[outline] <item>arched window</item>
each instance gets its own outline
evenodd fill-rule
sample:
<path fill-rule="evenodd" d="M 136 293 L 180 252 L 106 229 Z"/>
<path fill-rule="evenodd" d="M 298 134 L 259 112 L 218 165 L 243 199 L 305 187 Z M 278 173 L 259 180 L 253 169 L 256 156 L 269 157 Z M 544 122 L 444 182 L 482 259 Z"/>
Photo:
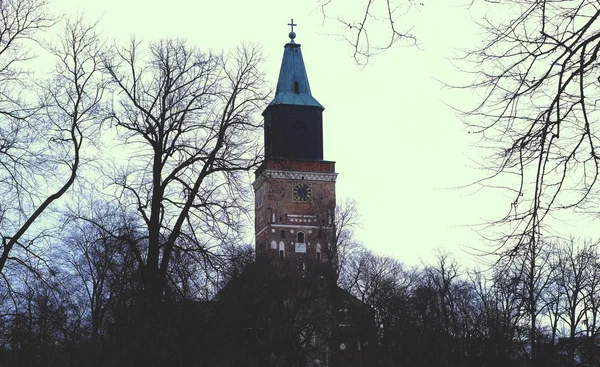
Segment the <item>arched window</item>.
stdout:
<path fill-rule="evenodd" d="M 280 233 L 280 237 L 281 239 L 285 239 L 285 230 L 281 230 Z"/>
<path fill-rule="evenodd" d="M 280 241 L 279 246 L 279 255 L 280 259 L 284 259 L 285 255 L 285 245 L 283 241 Z"/>
<path fill-rule="evenodd" d="M 303 232 L 298 232 L 297 235 L 297 242 L 300 243 L 304 243 L 305 241 L 305 237 Z"/>
<path fill-rule="evenodd" d="M 321 260 L 321 245 L 318 243 L 316 246 L 316 256 L 317 260 Z"/>

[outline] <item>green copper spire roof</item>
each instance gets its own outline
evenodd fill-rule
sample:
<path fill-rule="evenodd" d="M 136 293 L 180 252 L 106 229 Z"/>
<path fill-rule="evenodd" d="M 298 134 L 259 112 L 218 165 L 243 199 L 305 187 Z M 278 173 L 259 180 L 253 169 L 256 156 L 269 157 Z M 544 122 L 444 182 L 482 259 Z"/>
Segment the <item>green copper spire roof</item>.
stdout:
<path fill-rule="evenodd" d="M 324 108 L 311 94 L 309 83 L 300 47 L 301 45 L 294 42 L 296 35 L 293 29 L 294 24 L 292 19 L 292 32 L 288 33 L 291 41 L 284 46 L 284 52 L 276 91 L 274 99 L 269 105 L 300 105 L 318 107 L 323 110 Z"/>

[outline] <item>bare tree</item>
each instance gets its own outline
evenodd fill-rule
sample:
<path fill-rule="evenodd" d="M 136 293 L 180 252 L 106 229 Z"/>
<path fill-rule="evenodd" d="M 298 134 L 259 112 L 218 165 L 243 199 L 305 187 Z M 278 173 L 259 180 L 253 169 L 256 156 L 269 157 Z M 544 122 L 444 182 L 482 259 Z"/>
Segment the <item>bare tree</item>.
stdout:
<path fill-rule="evenodd" d="M 585 314 L 583 322 L 587 340 L 584 357 L 584 361 L 591 364 L 599 358 L 600 356 L 596 347 L 596 341 L 599 334 L 600 336 L 600 271 L 599 254 L 597 250 L 597 246 L 595 246 L 595 252 L 589 255 L 593 258 L 589 260 L 590 266 L 585 271 L 586 284 L 584 302 Z"/>
<path fill-rule="evenodd" d="M 18 229 L 22 219 L 20 213 L 26 209 L 33 177 L 28 173 L 33 169 L 29 151 L 33 144 L 30 134 L 30 119 L 38 107 L 28 101 L 31 97 L 25 94 L 28 85 L 26 75 L 26 63 L 32 57 L 31 44 L 38 31 L 48 28 L 53 21 L 46 13 L 46 1 L 11 0 L 0 2 L 0 168 L 0 195 L 3 199 L 0 203 L 0 234 L 2 238 L 2 253 L 6 252 L 9 240 Z M 5 266 L 1 265 L 0 273 Z"/>
<path fill-rule="evenodd" d="M 340 285 L 345 284 L 349 289 L 358 278 L 358 274 L 349 274 L 350 268 L 349 263 L 355 250 L 360 248 L 354 237 L 354 229 L 359 225 L 356 203 L 350 199 L 340 204 L 336 204 L 335 199 L 330 197 L 316 200 L 311 204 L 317 225 L 317 240 L 323 244 L 321 248 L 323 262 L 319 261 L 323 275 L 323 287 L 329 309 L 331 336 L 328 341 L 330 343 L 329 350 L 331 354 L 331 366 L 340 366 L 341 358 L 339 351 L 340 335 L 339 325 L 341 321 L 339 313 L 347 294 L 339 289 Z M 340 281 L 340 277 L 344 272 L 346 280 Z M 348 280 L 353 278 L 356 280 Z"/>
<path fill-rule="evenodd" d="M 598 140 L 593 126 L 598 114 L 596 107 L 597 80 L 594 75 L 597 69 L 598 33 L 600 10 L 596 3 L 585 1 L 525 1 L 515 0 L 507 3 L 489 4 L 488 14 L 497 14 L 496 18 L 487 17 L 483 23 L 488 39 L 481 48 L 468 52 L 466 59 L 475 63 L 477 78 L 469 87 L 484 97 L 475 109 L 466 111 L 466 119 L 472 132 L 479 135 L 486 144 L 495 150 L 491 158 L 490 177 L 482 182 L 505 188 L 513 198 L 509 213 L 498 222 L 511 224 L 501 240 L 507 255 L 518 247 L 533 246 L 540 241 L 544 223 L 553 211 L 575 208 L 591 211 L 596 197 L 599 162 L 597 152 Z M 494 8 L 507 5 L 511 11 L 494 12 Z"/>
<path fill-rule="evenodd" d="M 22 149 L 27 141 L 15 133 L 24 126 L 25 119 L 36 109 L 22 100 L 26 85 L 26 62 L 33 57 L 31 46 L 39 32 L 45 30 L 53 24 L 54 20 L 46 12 L 48 3 L 44 0 L 3 0 L 0 4 L 0 79 L 3 83 L 0 87 L 0 114 L 3 118 L 4 123 L 0 132 L 0 154 L 7 155 L 9 149 Z M 7 169 L 11 166 L 3 160 L 3 168 Z"/>
<path fill-rule="evenodd" d="M 541 289 L 532 282 L 535 268 L 543 269 L 544 258 L 533 261 L 543 248 L 544 225 L 557 211 L 577 208 L 586 212 L 592 212 L 597 199 L 599 162 L 597 151 L 599 142 L 594 127 L 599 114 L 595 107 L 597 98 L 597 64 L 600 8 L 596 2 L 582 1 L 513 1 L 488 4 L 488 15 L 481 24 L 489 38 L 481 47 L 467 53 L 466 59 L 476 64 L 476 79 L 468 87 L 484 97 L 474 109 L 466 111 L 466 119 L 472 132 L 479 135 L 484 143 L 494 149 L 489 177 L 481 184 L 504 188 L 512 197 L 510 211 L 495 224 L 505 224 L 498 246 L 493 252 L 503 258 L 511 261 L 528 263 L 529 290 Z M 536 292 L 529 292 L 529 306 L 534 305 Z M 533 330 L 534 309 L 529 308 Z"/>
<path fill-rule="evenodd" d="M 443 332 L 447 334 L 453 333 L 457 322 L 456 318 L 457 314 L 456 306 L 456 289 L 459 279 L 458 279 L 460 267 L 457 261 L 448 253 L 440 251 L 436 254 L 436 264 L 425 268 L 425 272 L 434 289 L 438 294 L 443 325 Z"/>
<path fill-rule="evenodd" d="M 587 311 L 585 307 L 585 303 L 587 283 L 589 282 L 587 269 L 593 267 L 595 258 L 596 246 L 591 243 L 587 243 L 580 247 L 576 247 L 575 241 L 571 238 L 566 245 L 559 248 L 556 260 L 557 264 L 554 270 L 555 274 L 555 280 L 559 289 L 559 303 L 561 307 L 560 317 L 567 327 L 569 344 L 567 351 L 570 365 L 574 366 L 576 362 L 575 358 L 576 342 L 582 322 L 585 318 Z"/>
<path fill-rule="evenodd" d="M 491 280 L 487 280 L 482 272 L 477 272 L 471 277 L 478 300 L 478 306 L 481 318 L 476 336 L 485 342 L 481 352 L 485 359 L 489 361 L 490 365 L 499 366 L 510 365 L 521 356 L 518 351 L 519 333 L 520 325 L 526 315 L 524 301 L 521 295 L 520 282 L 518 278 L 507 272 L 493 276 Z"/>
<path fill-rule="evenodd" d="M 359 216 L 355 200 L 349 199 L 337 205 L 331 197 L 313 201 L 311 207 L 316 216 L 316 220 L 318 228 L 318 240 L 324 244 L 322 248 L 323 255 L 328 264 L 327 275 L 330 279 L 331 285 L 337 287 L 340 283 L 340 276 L 345 270 L 347 264 L 352 258 L 354 251 L 360 251 L 361 247 L 354 237 L 354 231 L 359 225 Z"/>
<path fill-rule="evenodd" d="M 120 189 L 121 204 L 137 212 L 145 224 L 148 246 L 145 254 L 138 254 L 139 264 L 148 300 L 160 300 L 165 289 L 169 266 L 175 249 L 184 253 L 209 254 L 213 246 L 234 241 L 241 231 L 239 218 L 246 212 L 246 185 L 242 175 L 260 163 L 257 145 L 259 123 L 257 116 L 266 99 L 263 76 L 259 69 L 261 61 L 260 50 L 256 47 L 241 47 L 227 56 L 207 54 L 186 45 L 183 41 L 167 40 L 149 45 L 149 53 L 144 53 L 141 45 L 133 39 L 129 46 L 115 51 L 114 55 L 106 60 L 106 69 L 113 82 L 114 91 L 118 99 L 110 118 L 121 141 L 126 143 L 132 155 L 127 168 L 116 177 L 115 183 Z"/>
<path fill-rule="evenodd" d="M 417 276 L 415 271 L 407 270 L 402 263 L 390 257 L 378 256 L 364 249 L 353 254 L 342 275 L 345 285 L 351 288 L 347 289 L 362 302 L 375 310 L 374 324 L 376 325 L 376 343 L 373 347 L 373 358 L 379 366 L 385 366 L 399 363 L 397 352 L 404 349 L 406 338 L 414 338 L 409 329 L 406 325 L 412 317 L 409 310 L 408 304 Z"/>
<path fill-rule="evenodd" d="M 402 26 L 402 17 L 414 8 L 424 6 L 423 2 L 410 0 L 387 0 L 378 2 L 373 0 L 364 1 L 357 8 L 358 12 L 350 12 L 354 7 L 350 7 L 347 2 L 335 0 L 319 0 L 318 3 L 324 20 L 331 19 L 339 23 L 342 29 L 341 36 L 353 49 L 353 57 L 358 64 L 367 64 L 370 57 L 388 49 L 401 40 L 409 45 L 416 45 L 417 41 L 416 37 L 412 32 L 412 26 Z"/>
<path fill-rule="evenodd" d="M 528 350 L 529 354 L 530 364 L 534 366 L 538 364 L 538 347 L 540 343 L 538 339 L 540 328 L 540 321 L 541 317 L 552 303 L 547 294 L 548 290 L 552 285 L 553 278 L 552 250 L 547 242 L 542 241 L 530 243 L 524 247 L 517 247 L 521 252 L 512 252 L 512 256 L 501 256 L 496 264 L 497 276 L 505 277 L 515 282 L 517 295 L 521 298 L 521 303 L 523 315 L 523 328 L 528 332 L 521 339 L 526 340 L 526 345 L 523 350 Z"/>
<path fill-rule="evenodd" d="M 96 114 L 103 90 L 103 84 L 99 78 L 101 63 L 101 45 L 92 26 L 86 25 L 81 18 L 67 21 L 59 44 L 47 46 L 58 61 L 50 79 L 37 85 L 41 102 L 34 112 L 23 114 L 24 107 L 1 114 L 0 118 L 9 119 L 8 130 L 0 130 L 0 163 L 5 170 L 1 174 L 0 191 L 4 194 L 0 209 L 0 234 L 2 238 L 2 251 L 0 255 L 0 273 L 4 268 L 8 259 L 19 261 L 19 257 L 10 256 L 15 245 L 28 254 L 36 256 L 33 241 L 23 241 L 25 233 L 32 228 L 49 206 L 66 193 L 76 179 L 82 160 L 82 147 L 85 140 L 91 137 L 93 126 L 89 124 Z M 14 8 L 14 18 L 2 18 L 0 22 L 29 25 L 21 30 L 21 37 L 28 37 L 33 29 L 44 27 L 48 21 L 42 13 L 44 2 L 10 1 L 0 4 L 0 9 Z M 15 32 L 5 25 L 0 25 L 0 35 Z M 25 56 L 18 56 L 4 68 L 10 70 L 11 65 Z M 12 38 L 13 43 L 20 38 Z"/>
<path fill-rule="evenodd" d="M 77 279 L 77 293 L 83 293 L 85 301 L 85 314 L 89 316 L 91 340 L 93 346 L 97 346 L 97 342 L 103 331 L 103 326 L 106 316 L 110 311 L 110 305 L 118 302 L 117 298 L 124 294 L 120 290 L 129 287 L 122 282 L 132 281 L 124 275 L 131 274 L 132 248 L 135 244 L 136 233 L 135 222 L 125 213 L 121 209 L 100 201 L 93 201 L 87 211 L 80 207 L 81 213 L 67 215 L 65 229 L 62 235 L 62 246 L 57 246 L 52 255 L 65 271 L 67 271 Z"/>

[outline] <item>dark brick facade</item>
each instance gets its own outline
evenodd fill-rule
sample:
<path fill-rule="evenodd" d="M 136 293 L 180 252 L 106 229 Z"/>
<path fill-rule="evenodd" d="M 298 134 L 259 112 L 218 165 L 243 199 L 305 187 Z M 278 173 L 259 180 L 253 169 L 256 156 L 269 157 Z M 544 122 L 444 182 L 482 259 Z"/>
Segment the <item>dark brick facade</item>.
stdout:
<path fill-rule="evenodd" d="M 335 202 L 335 183 L 334 162 L 280 161 L 267 160 L 257 171 L 257 179 L 255 183 L 256 207 L 255 213 L 256 245 L 256 252 L 258 256 L 267 256 L 272 259 L 283 258 L 293 262 L 300 267 L 312 260 L 326 261 L 325 241 L 322 231 L 328 226 L 327 210 L 326 206 L 333 206 Z M 311 186 L 311 200 L 306 202 L 294 202 L 292 192 L 294 183 L 305 183 Z M 322 177 L 321 173 L 329 174 Z"/>

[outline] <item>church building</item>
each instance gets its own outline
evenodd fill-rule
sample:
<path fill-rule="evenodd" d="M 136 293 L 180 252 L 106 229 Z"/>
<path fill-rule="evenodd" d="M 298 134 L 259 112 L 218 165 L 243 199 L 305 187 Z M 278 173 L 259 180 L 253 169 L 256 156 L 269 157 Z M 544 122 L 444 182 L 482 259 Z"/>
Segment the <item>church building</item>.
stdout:
<path fill-rule="evenodd" d="M 293 31 L 289 33 L 290 41 L 285 45 L 283 58 L 274 99 L 263 112 L 264 120 L 264 142 L 265 160 L 255 173 L 256 177 L 253 185 L 255 192 L 255 207 L 256 253 L 258 257 L 283 260 L 293 264 L 300 271 L 306 271 L 305 264 L 312 260 L 325 261 L 326 253 L 323 232 L 331 218 L 325 218 L 333 214 L 327 210 L 335 206 L 335 162 L 323 160 L 323 124 L 322 115 L 324 107 L 312 96 L 300 45 L 294 41 L 296 35 Z"/>
<path fill-rule="evenodd" d="M 360 321 L 351 315 L 371 315 L 370 310 L 351 295 L 337 287 L 335 254 L 334 217 L 336 195 L 335 186 L 337 175 L 334 162 L 323 159 L 323 107 L 312 95 L 300 45 L 295 40 L 294 24 L 292 19 L 292 30 L 289 34 L 290 41 L 285 46 L 275 96 L 264 112 L 264 161 L 255 173 L 254 189 L 255 193 L 255 248 L 257 260 L 291 269 L 298 277 L 314 282 L 323 292 L 330 325 L 319 335 L 301 335 L 301 339 L 312 340 L 313 350 L 308 352 L 313 358 L 306 358 L 305 366 L 365 366 L 364 357 L 369 337 L 359 335 L 359 330 L 372 330 L 371 317 L 367 317 L 367 328 L 363 316 Z"/>

